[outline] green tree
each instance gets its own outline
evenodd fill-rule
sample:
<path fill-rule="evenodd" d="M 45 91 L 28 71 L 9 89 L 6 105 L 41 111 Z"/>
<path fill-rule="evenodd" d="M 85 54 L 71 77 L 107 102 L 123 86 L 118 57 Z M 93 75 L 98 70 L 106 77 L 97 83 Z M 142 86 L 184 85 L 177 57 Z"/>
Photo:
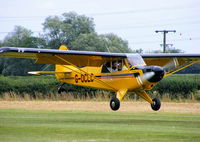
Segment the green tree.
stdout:
<path fill-rule="evenodd" d="M 55 16 L 51 17 L 53 16 L 48 17 L 43 24 L 44 35 L 48 43 L 48 46 L 52 48 L 56 48 L 57 49 L 61 44 L 65 44 L 66 45 L 71 46 L 71 42 L 72 42 L 81 34 L 93 33 L 95 31 L 94 28 L 94 23 L 92 18 L 87 17 L 83 15 L 77 15 L 77 14 L 73 12 L 68 12 L 70 13 L 63 13 L 61 17 Z"/>
<path fill-rule="evenodd" d="M 60 16 L 48 17 L 43 24 L 44 28 L 44 33 L 42 36 L 38 37 L 33 36 L 33 32 L 32 31 L 20 26 L 16 26 L 12 32 L 7 35 L 3 42 L 3 46 L 25 47 L 38 48 L 44 48 L 49 47 L 57 49 L 62 43 L 70 47 L 70 49 L 79 50 L 99 51 L 104 52 L 132 52 L 128 47 L 128 42 L 122 39 L 114 34 L 105 34 L 99 35 L 95 32 L 93 19 L 82 15 L 78 15 L 73 12 L 65 13 Z M 33 70 L 40 70 L 42 65 L 35 65 L 33 60 L 27 59 L 12 59 L 10 58 L 8 59 L 5 58 L 0 60 L 1 65 L 0 66 L 0 72 L 4 75 L 27 75 L 26 72 Z"/>
<path fill-rule="evenodd" d="M 20 26 L 16 26 L 13 31 L 7 35 L 3 42 L 3 46 L 18 47 L 27 47 L 36 48 L 41 47 L 45 45 L 45 41 L 43 39 L 37 38 L 32 36 L 33 32 L 25 28 Z M 5 58 L 1 58 L 0 63 L 0 73 L 4 75 L 27 75 L 27 72 L 32 70 L 36 70 L 40 69 L 42 65 L 37 65 L 33 63 L 36 61 L 29 59 L 23 59 Z"/>
<path fill-rule="evenodd" d="M 21 26 L 15 26 L 14 31 L 9 33 L 5 38 L 3 42 L 3 45 L 6 46 L 18 46 L 22 47 L 26 46 L 24 45 L 24 41 L 28 39 L 27 38 L 31 37 L 32 33 L 33 35 L 32 31 L 29 30 Z"/>
<path fill-rule="evenodd" d="M 78 36 L 74 42 L 72 42 L 72 49 L 75 50 L 95 51 L 104 52 L 125 52 L 131 52 L 131 49 L 128 48 L 128 42 L 122 39 L 116 35 L 112 34 L 107 34 L 99 35 L 96 33 L 92 33 L 88 34 L 82 34 Z"/>
<path fill-rule="evenodd" d="M 3 42 L 1 40 L 0 42 L 0 47 L 2 47 L 3 46 Z"/>
<path fill-rule="evenodd" d="M 166 53 L 183 53 L 185 52 L 180 49 L 172 48 L 168 48 L 166 51 Z M 163 51 L 161 50 L 154 50 L 150 53 L 163 53 Z"/>
<path fill-rule="evenodd" d="M 102 38 L 95 33 L 91 33 L 87 34 L 80 34 L 72 43 L 71 49 L 76 50 L 94 51 L 104 52 L 107 51 L 105 44 L 105 43 Z"/>
<path fill-rule="evenodd" d="M 28 37 L 23 41 L 24 47 L 33 48 L 46 48 L 47 45 L 45 39 L 41 38 L 43 37 L 38 37 L 30 36 L 32 37 Z"/>
<path fill-rule="evenodd" d="M 106 34 L 100 35 L 103 40 L 105 43 L 105 47 L 111 52 L 127 53 L 132 52 L 132 51 L 128 46 L 128 41 L 124 40 L 116 35 L 111 33 L 110 34 Z"/>
<path fill-rule="evenodd" d="M 173 48 L 169 48 L 167 51 L 167 53 L 182 53 L 185 52 L 180 49 Z"/>

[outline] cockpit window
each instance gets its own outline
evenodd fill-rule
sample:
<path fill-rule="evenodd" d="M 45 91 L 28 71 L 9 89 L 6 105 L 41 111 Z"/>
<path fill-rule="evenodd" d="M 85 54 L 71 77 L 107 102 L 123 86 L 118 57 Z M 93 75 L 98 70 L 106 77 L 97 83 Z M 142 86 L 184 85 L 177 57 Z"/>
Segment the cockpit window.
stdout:
<path fill-rule="evenodd" d="M 128 69 L 125 64 L 124 59 L 118 59 L 120 60 L 109 61 L 103 64 L 102 69 L 102 73 L 108 73 L 115 72 L 119 71 L 126 70 Z"/>
<path fill-rule="evenodd" d="M 128 70 L 129 68 L 136 69 L 132 67 L 141 66 L 142 66 L 146 65 L 144 61 L 140 55 L 138 54 L 126 54 L 127 58 L 123 59 L 114 60 L 106 62 L 102 65 L 102 73 L 110 73 L 124 70 Z"/>
<path fill-rule="evenodd" d="M 127 57 L 128 63 L 129 63 L 131 67 L 139 65 L 146 65 L 142 57 L 138 54 L 128 54 L 126 55 Z"/>

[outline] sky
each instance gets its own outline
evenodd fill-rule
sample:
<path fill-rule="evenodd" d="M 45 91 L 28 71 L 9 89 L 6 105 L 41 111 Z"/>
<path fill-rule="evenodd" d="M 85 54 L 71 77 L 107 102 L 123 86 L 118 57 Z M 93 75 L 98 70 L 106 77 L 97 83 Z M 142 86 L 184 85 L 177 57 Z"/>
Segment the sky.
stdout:
<path fill-rule="evenodd" d="M 78 14 L 87 16 L 93 18 L 94 20 L 96 32 L 99 34 L 114 33 L 123 39 L 128 41 L 130 48 L 134 50 L 141 49 L 146 53 L 150 52 L 153 50 L 162 50 L 163 34 L 154 32 L 157 30 L 176 30 L 176 33 L 167 33 L 167 44 L 173 44 L 172 48 L 180 49 L 187 53 L 200 53 L 200 0 L 0 0 L 0 40 L 3 40 L 8 33 L 13 31 L 15 25 L 19 25 L 24 27 L 33 31 L 36 36 L 43 31 L 42 24 L 47 16 L 60 16 L 64 13 L 73 11 Z"/>

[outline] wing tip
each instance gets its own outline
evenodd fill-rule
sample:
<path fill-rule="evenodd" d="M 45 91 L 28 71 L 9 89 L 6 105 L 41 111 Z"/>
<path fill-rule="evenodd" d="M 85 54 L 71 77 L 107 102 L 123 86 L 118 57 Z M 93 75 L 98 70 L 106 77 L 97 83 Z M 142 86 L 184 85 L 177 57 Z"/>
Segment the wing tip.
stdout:
<path fill-rule="evenodd" d="M 11 49 L 8 47 L 1 47 L 0 49 L 0 53 L 3 53 L 9 51 Z"/>

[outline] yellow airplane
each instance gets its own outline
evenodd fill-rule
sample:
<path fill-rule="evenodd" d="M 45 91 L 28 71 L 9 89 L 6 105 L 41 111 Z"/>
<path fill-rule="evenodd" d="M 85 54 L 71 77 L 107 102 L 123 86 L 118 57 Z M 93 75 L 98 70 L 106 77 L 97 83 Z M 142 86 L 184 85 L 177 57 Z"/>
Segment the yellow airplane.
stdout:
<path fill-rule="evenodd" d="M 80 51 L 68 50 L 66 46 L 62 45 L 59 50 L 47 49 L 26 48 L 12 47 L 4 47 L 0 48 L 0 56 L 3 57 L 26 58 L 35 59 L 37 64 L 54 64 L 56 67 L 55 71 L 35 71 L 28 73 L 38 75 L 40 74 L 51 73 L 55 74 L 56 78 L 61 82 L 65 83 L 102 89 L 109 90 L 116 92 L 116 96 L 110 100 L 110 106 L 112 110 L 118 110 L 121 102 L 128 91 L 134 92 L 145 100 L 150 103 L 152 109 L 156 111 L 160 109 L 161 104 L 158 98 L 151 99 L 145 90 L 151 90 L 159 81 L 168 76 L 176 72 L 200 61 L 200 54 L 142 54 L 120 53 L 97 52 L 85 51 Z M 61 86 L 58 90 L 59 94 L 62 92 Z"/>

